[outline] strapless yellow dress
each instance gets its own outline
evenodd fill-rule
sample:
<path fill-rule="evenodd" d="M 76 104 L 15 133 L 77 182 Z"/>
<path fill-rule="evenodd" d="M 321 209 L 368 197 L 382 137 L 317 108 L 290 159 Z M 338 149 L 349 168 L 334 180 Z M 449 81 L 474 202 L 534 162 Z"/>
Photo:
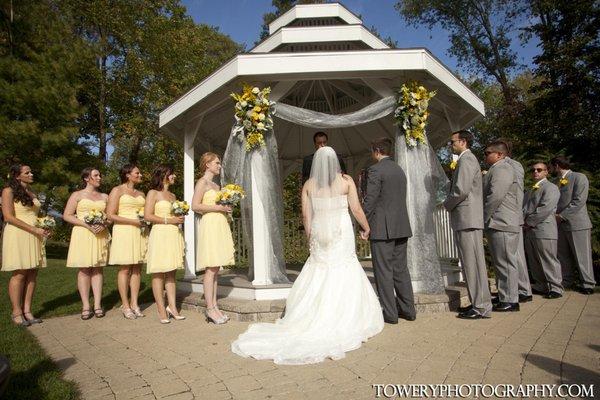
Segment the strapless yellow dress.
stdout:
<path fill-rule="evenodd" d="M 1 271 L 12 271 L 37 268 L 46 266 L 46 262 L 45 251 L 43 242 L 34 235 L 16 226 L 7 223 L 4 229 L 2 243 L 2 262 Z M 41 205 L 38 199 L 33 199 L 33 206 L 24 206 L 19 202 L 14 202 L 15 216 L 22 221 L 34 227 Z"/>
<path fill-rule="evenodd" d="M 66 266 L 72 268 L 102 267 L 107 265 L 108 259 L 108 246 L 109 236 L 107 228 L 95 235 L 85 227 L 79 226 L 74 226 L 72 230 Z M 100 200 L 94 201 L 87 199 L 82 199 L 77 203 L 76 214 L 78 219 L 83 220 L 87 213 L 93 210 L 105 212 L 106 206 L 106 200 Z"/>
<path fill-rule="evenodd" d="M 114 265 L 135 265 L 145 262 L 145 258 L 147 246 L 147 235 L 143 234 L 141 228 L 133 225 L 115 223 L 113 226 L 111 243 L 109 255 L 109 264 Z M 118 210 L 117 214 L 122 217 L 137 220 L 139 211 L 144 208 L 145 202 L 144 196 L 139 195 L 135 197 L 125 194 L 120 197 Z"/>
<path fill-rule="evenodd" d="M 196 270 L 203 270 L 207 267 L 215 267 L 232 265 L 236 264 L 234 256 L 235 250 L 231 230 L 225 213 L 217 212 L 211 212 L 203 214 L 198 225 L 196 244 L 197 255 L 196 260 Z M 204 193 L 202 204 L 209 205 L 215 205 L 217 193 L 213 188 Z"/>
<path fill-rule="evenodd" d="M 147 258 L 147 274 L 162 273 L 184 268 L 184 255 L 185 245 L 182 232 L 177 225 L 170 224 L 154 224 L 149 235 Z M 161 218 L 173 216 L 171 209 L 172 203 L 166 200 L 160 200 L 155 203 L 155 209 L 154 214 Z"/>

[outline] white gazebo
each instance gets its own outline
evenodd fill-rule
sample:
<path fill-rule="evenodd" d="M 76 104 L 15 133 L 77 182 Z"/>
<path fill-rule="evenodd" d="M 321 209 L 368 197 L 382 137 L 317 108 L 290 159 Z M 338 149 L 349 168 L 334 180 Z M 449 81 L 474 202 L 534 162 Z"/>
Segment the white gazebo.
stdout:
<path fill-rule="evenodd" d="M 272 88 L 271 100 L 329 114 L 344 114 L 356 111 L 380 99 L 394 95 L 396 89 L 408 81 L 415 80 L 437 93 L 430 103 L 430 117 L 427 130 L 430 143 L 435 150 L 447 142 L 450 132 L 469 127 L 484 114 L 484 103 L 446 67 L 425 48 L 391 49 L 362 25 L 361 19 L 339 3 L 297 5 L 269 25 L 270 36 L 247 53 L 237 55 L 160 113 L 159 128 L 184 146 L 184 195 L 186 201 L 191 202 L 194 188 L 194 159 L 206 151 L 225 152 L 233 122 L 234 104 L 229 94 L 240 91 L 243 83 Z M 383 136 L 396 137 L 392 115 L 368 123 L 348 128 L 326 130 L 330 145 L 343 157 L 350 175 L 354 176 L 369 163 L 369 146 L 372 139 Z M 279 154 L 281 178 L 300 169 L 303 157 L 314 152 L 312 137 L 317 130 L 283 121 L 275 116 L 275 135 Z M 268 249 L 261 244 L 262 230 L 253 221 L 253 248 L 254 284 L 264 289 L 268 284 L 261 272 Z M 185 228 L 186 252 L 186 278 L 195 278 L 194 214 L 186 216 Z M 285 298 L 288 288 L 275 287 L 254 298 Z M 260 199 L 261 194 L 253 191 L 252 196 Z M 261 212 L 253 202 L 253 212 Z M 418 292 L 419 282 L 413 282 Z"/>

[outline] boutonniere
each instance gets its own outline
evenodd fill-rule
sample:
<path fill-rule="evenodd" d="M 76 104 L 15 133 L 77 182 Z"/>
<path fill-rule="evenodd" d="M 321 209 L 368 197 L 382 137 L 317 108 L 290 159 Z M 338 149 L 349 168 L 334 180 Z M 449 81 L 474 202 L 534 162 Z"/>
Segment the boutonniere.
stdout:
<path fill-rule="evenodd" d="M 532 188 L 534 191 L 539 189 L 540 187 L 540 186 L 539 182 L 536 182 L 536 183 L 532 185 Z"/>
<path fill-rule="evenodd" d="M 481 173 L 482 175 L 486 175 L 488 172 L 488 170 L 482 170 Z"/>
<path fill-rule="evenodd" d="M 454 171 L 456 169 L 457 165 L 457 162 L 458 161 L 454 160 L 449 164 L 449 168 Z"/>
<path fill-rule="evenodd" d="M 559 181 L 560 186 L 564 186 L 568 184 L 568 179 L 563 177 Z"/>

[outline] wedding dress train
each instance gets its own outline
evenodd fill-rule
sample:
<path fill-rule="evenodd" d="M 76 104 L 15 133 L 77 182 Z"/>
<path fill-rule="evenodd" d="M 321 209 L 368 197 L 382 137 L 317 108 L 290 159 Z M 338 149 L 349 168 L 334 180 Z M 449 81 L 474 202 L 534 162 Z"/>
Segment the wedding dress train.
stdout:
<path fill-rule="evenodd" d="M 310 255 L 291 289 L 286 305 L 285 316 L 274 323 L 253 323 L 231 346 L 231 350 L 240 356 L 261 359 L 271 359 L 277 364 L 307 364 L 320 362 L 327 358 L 336 360 L 344 357 L 346 352 L 359 348 L 364 341 L 380 332 L 384 325 L 380 303 L 355 253 L 355 237 L 348 209 L 348 200 L 346 194 L 322 198 L 312 197 L 312 222 L 310 244 Z"/>

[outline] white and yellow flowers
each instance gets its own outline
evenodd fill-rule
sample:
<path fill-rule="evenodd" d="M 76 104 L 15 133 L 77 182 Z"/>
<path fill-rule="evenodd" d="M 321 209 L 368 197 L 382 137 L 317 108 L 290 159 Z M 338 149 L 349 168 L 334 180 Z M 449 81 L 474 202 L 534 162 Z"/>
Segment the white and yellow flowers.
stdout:
<path fill-rule="evenodd" d="M 399 91 L 396 103 L 397 107 L 394 113 L 396 124 L 401 126 L 404 131 L 407 145 L 414 148 L 418 143 L 426 144 L 425 130 L 426 123 L 429 113 L 427 110 L 429 100 L 436 95 L 435 91 L 430 92 L 424 87 L 415 82 L 411 82 L 407 84 L 403 84 Z"/>
<path fill-rule="evenodd" d="M 532 185 L 532 190 L 534 190 L 534 191 L 539 189 L 540 187 L 540 186 L 539 182 L 536 182 L 536 183 Z"/>
<path fill-rule="evenodd" d="M 107 218 L 106 214 L 102 211 L 94 209 L 91 209 L 83 218 L 84 222 L 89 225 L 104 225 L 106 222 Z"/>
<path fill-rule="evenodd" d="M 185 201 L 174 201 L 172 204 L 172 211 L 173 215 L 178 216 L 184 216 L 188 214 L 190 208 L 187 202 Z"/>
<path fill-rule="evenodd" d="M 41 228 L 45 230 L 52 230 L 56 227 L 56 223 L 55 219 L 49 216 L 45 216 L 43 217 L 38 217 L 35 223 L 35 227 Z"/>
<path fill-rule="evenodd" d="M 246 142 L 246 150 L 250 151 L 265 145 L 264 137 L 264 133 L 273 128 L 273 121 L 270 112 L 270 107 L 276 103 L 269 100 L 268 96 L 271 90 L 269 86 L 261 90 L 257 87 L 253 87 L 248 85 L 244 85 L 242 94 L 231 93 L 231 97 L 236 101 L 235 108 L 235 114 L 236 124 L 239 131 L 243 131 Z"/>
<path fill-rule="evenodd" d="M 234 184 L 226 184 L 218 193 L 215 202 L 218 204 L 223 205 L 236 206 L 245 196 L 245 192 L 241 186 Z"/>
<path fill-rule="evenodd" d="M 453 172 L 456 168 L 458 163 L 457 160 L 453 160 L 449 165 L 449 167 Z"/>

